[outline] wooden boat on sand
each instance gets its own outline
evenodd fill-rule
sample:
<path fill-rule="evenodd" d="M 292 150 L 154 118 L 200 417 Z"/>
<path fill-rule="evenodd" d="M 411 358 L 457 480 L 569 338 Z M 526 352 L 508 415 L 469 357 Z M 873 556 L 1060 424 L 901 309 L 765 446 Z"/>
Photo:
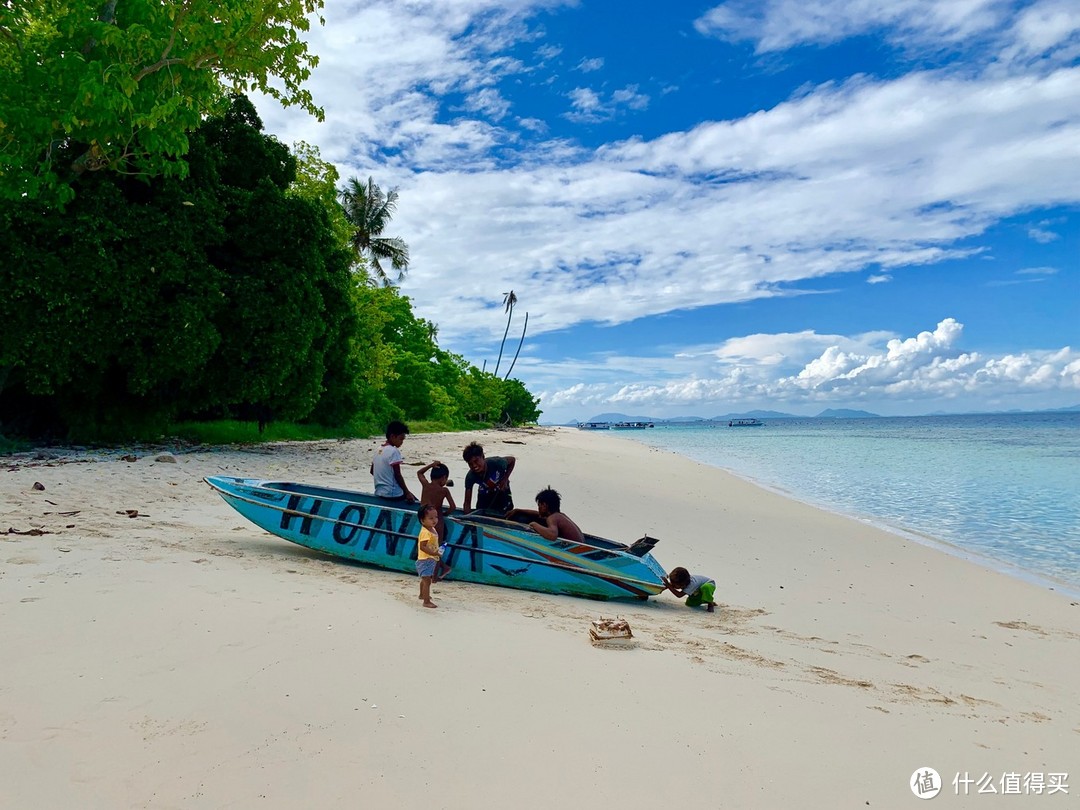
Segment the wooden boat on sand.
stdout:
<path fill-rule="evenodd" d="M 587 534 L 583 544 L 561 540 L 549 541 L 522 524 L 498 518 L 456 512 L 446 518 L 447 531 L 445 561 L 451 568 L 447 579 L 598 599 L 644 599 L 663 592 L 666 573 L 650 552 L 658 539 L 644 537 L 629 546 Z M 385 500 L 370 494 L 295 483 L 215 476 L 204 480 L 234 508 L 257 526 L 281 538 L 324 553 L 394 571 L 415 573 L 419 524 L 415 506 Z"/>

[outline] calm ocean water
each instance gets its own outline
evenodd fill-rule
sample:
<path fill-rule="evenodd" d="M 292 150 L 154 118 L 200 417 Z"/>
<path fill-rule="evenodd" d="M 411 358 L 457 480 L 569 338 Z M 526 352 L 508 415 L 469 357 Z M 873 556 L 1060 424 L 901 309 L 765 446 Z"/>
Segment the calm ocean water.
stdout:
<path fill-rule="evenodd" d="M 1080 413 L 1009 414 L 856 419 L 772 419 L 763 427 L 730 428 L 724 425 L 659 426 L 650 430 L 620 431 L 618 435 L 672 451 L 723 469 L 811 504 L 866 520 L 876 525 L 937 544 L 1017 576 L 1058 580 L 1072 594 L 1080 593 Z"/>

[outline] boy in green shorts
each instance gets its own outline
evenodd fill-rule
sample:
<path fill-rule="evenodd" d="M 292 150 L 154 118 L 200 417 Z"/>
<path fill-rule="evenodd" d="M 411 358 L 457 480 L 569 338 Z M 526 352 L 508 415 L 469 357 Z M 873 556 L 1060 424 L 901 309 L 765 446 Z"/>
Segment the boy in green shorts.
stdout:
<path fill-rule="evenodd" d="M 666 587 L 677 597 L 687 597 L 686 604 L 689 608 L 705 605 L 708 612 L 714 612 L 716 604 L 713 599 L 715 592 L 716 583 L 713 579 L 700 575 L 691 575 L 685 568 L 677 567 L 671 571 L 668 577 L 663 580 Z"/>

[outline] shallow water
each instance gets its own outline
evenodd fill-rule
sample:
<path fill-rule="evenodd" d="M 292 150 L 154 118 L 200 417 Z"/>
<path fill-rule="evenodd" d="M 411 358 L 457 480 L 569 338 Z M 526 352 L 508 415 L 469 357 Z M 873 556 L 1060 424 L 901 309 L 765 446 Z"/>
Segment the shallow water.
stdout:
<path fill-rule="evenodd" d="M 727 424 L 660 426 L 649 430 L 620 432 L 620 436 L 657 446 L 724 469 L 807 502 L 867 520 L 890 529 L 935 540 L 978 558 L 1011 573 L 1059 580 L 1074 592 L 1080 591 L 1080 413 L 1039 413 L 858 419 L 772 419 L 763 427 L 728 428 Z"/>

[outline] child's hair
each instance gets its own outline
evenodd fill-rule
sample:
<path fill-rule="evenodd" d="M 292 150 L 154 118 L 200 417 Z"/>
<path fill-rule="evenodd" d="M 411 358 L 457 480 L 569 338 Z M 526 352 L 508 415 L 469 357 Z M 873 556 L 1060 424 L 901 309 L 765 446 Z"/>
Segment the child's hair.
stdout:
<path fill-rule="evenodd" d="M 687 569 L 682 567 L 675 567 L 669 574 L 669 581 L 678 588 L 682 589 L 683 588 L 690 583 L 691 578 Z"/>
<path fill-rule="evenodd" d="M 409 434 L 409 429 L 402 421 L 395 420 L 388 423 L 385 433 L 386 440 L 388 440 L 395 435 L 405 435 Z"/>
<path fill-rule="evenodd" d="M 449 477 L 449 470 L 447 466 L 442 464 L 438 464 L 431 468 L 431 479 L 434 480 Z"/>
<path fill-rule="evenodd" d="M 420 506 L 417 512 L 418 518 L 422 521 L 428 512 L 437 512 L 436 507 L 430 504 L 425 504 Z"/>
<path fill-rule="evenodd" d="M 465 447 L 462 455 L 463 459 L 467 464 L 471 459 L 484 456 L 484 451 L 481 445 L 474 441 Z"/>
<path fill-rule="evenodd" d="M 549 487 L 539 492 L 535 497 L 535 501 L 539 504 L 543 503 L 548 506 L 552 513 L 556 513 L 560 511 L 561 503 L 561 497 L 557 491 Z"/>

